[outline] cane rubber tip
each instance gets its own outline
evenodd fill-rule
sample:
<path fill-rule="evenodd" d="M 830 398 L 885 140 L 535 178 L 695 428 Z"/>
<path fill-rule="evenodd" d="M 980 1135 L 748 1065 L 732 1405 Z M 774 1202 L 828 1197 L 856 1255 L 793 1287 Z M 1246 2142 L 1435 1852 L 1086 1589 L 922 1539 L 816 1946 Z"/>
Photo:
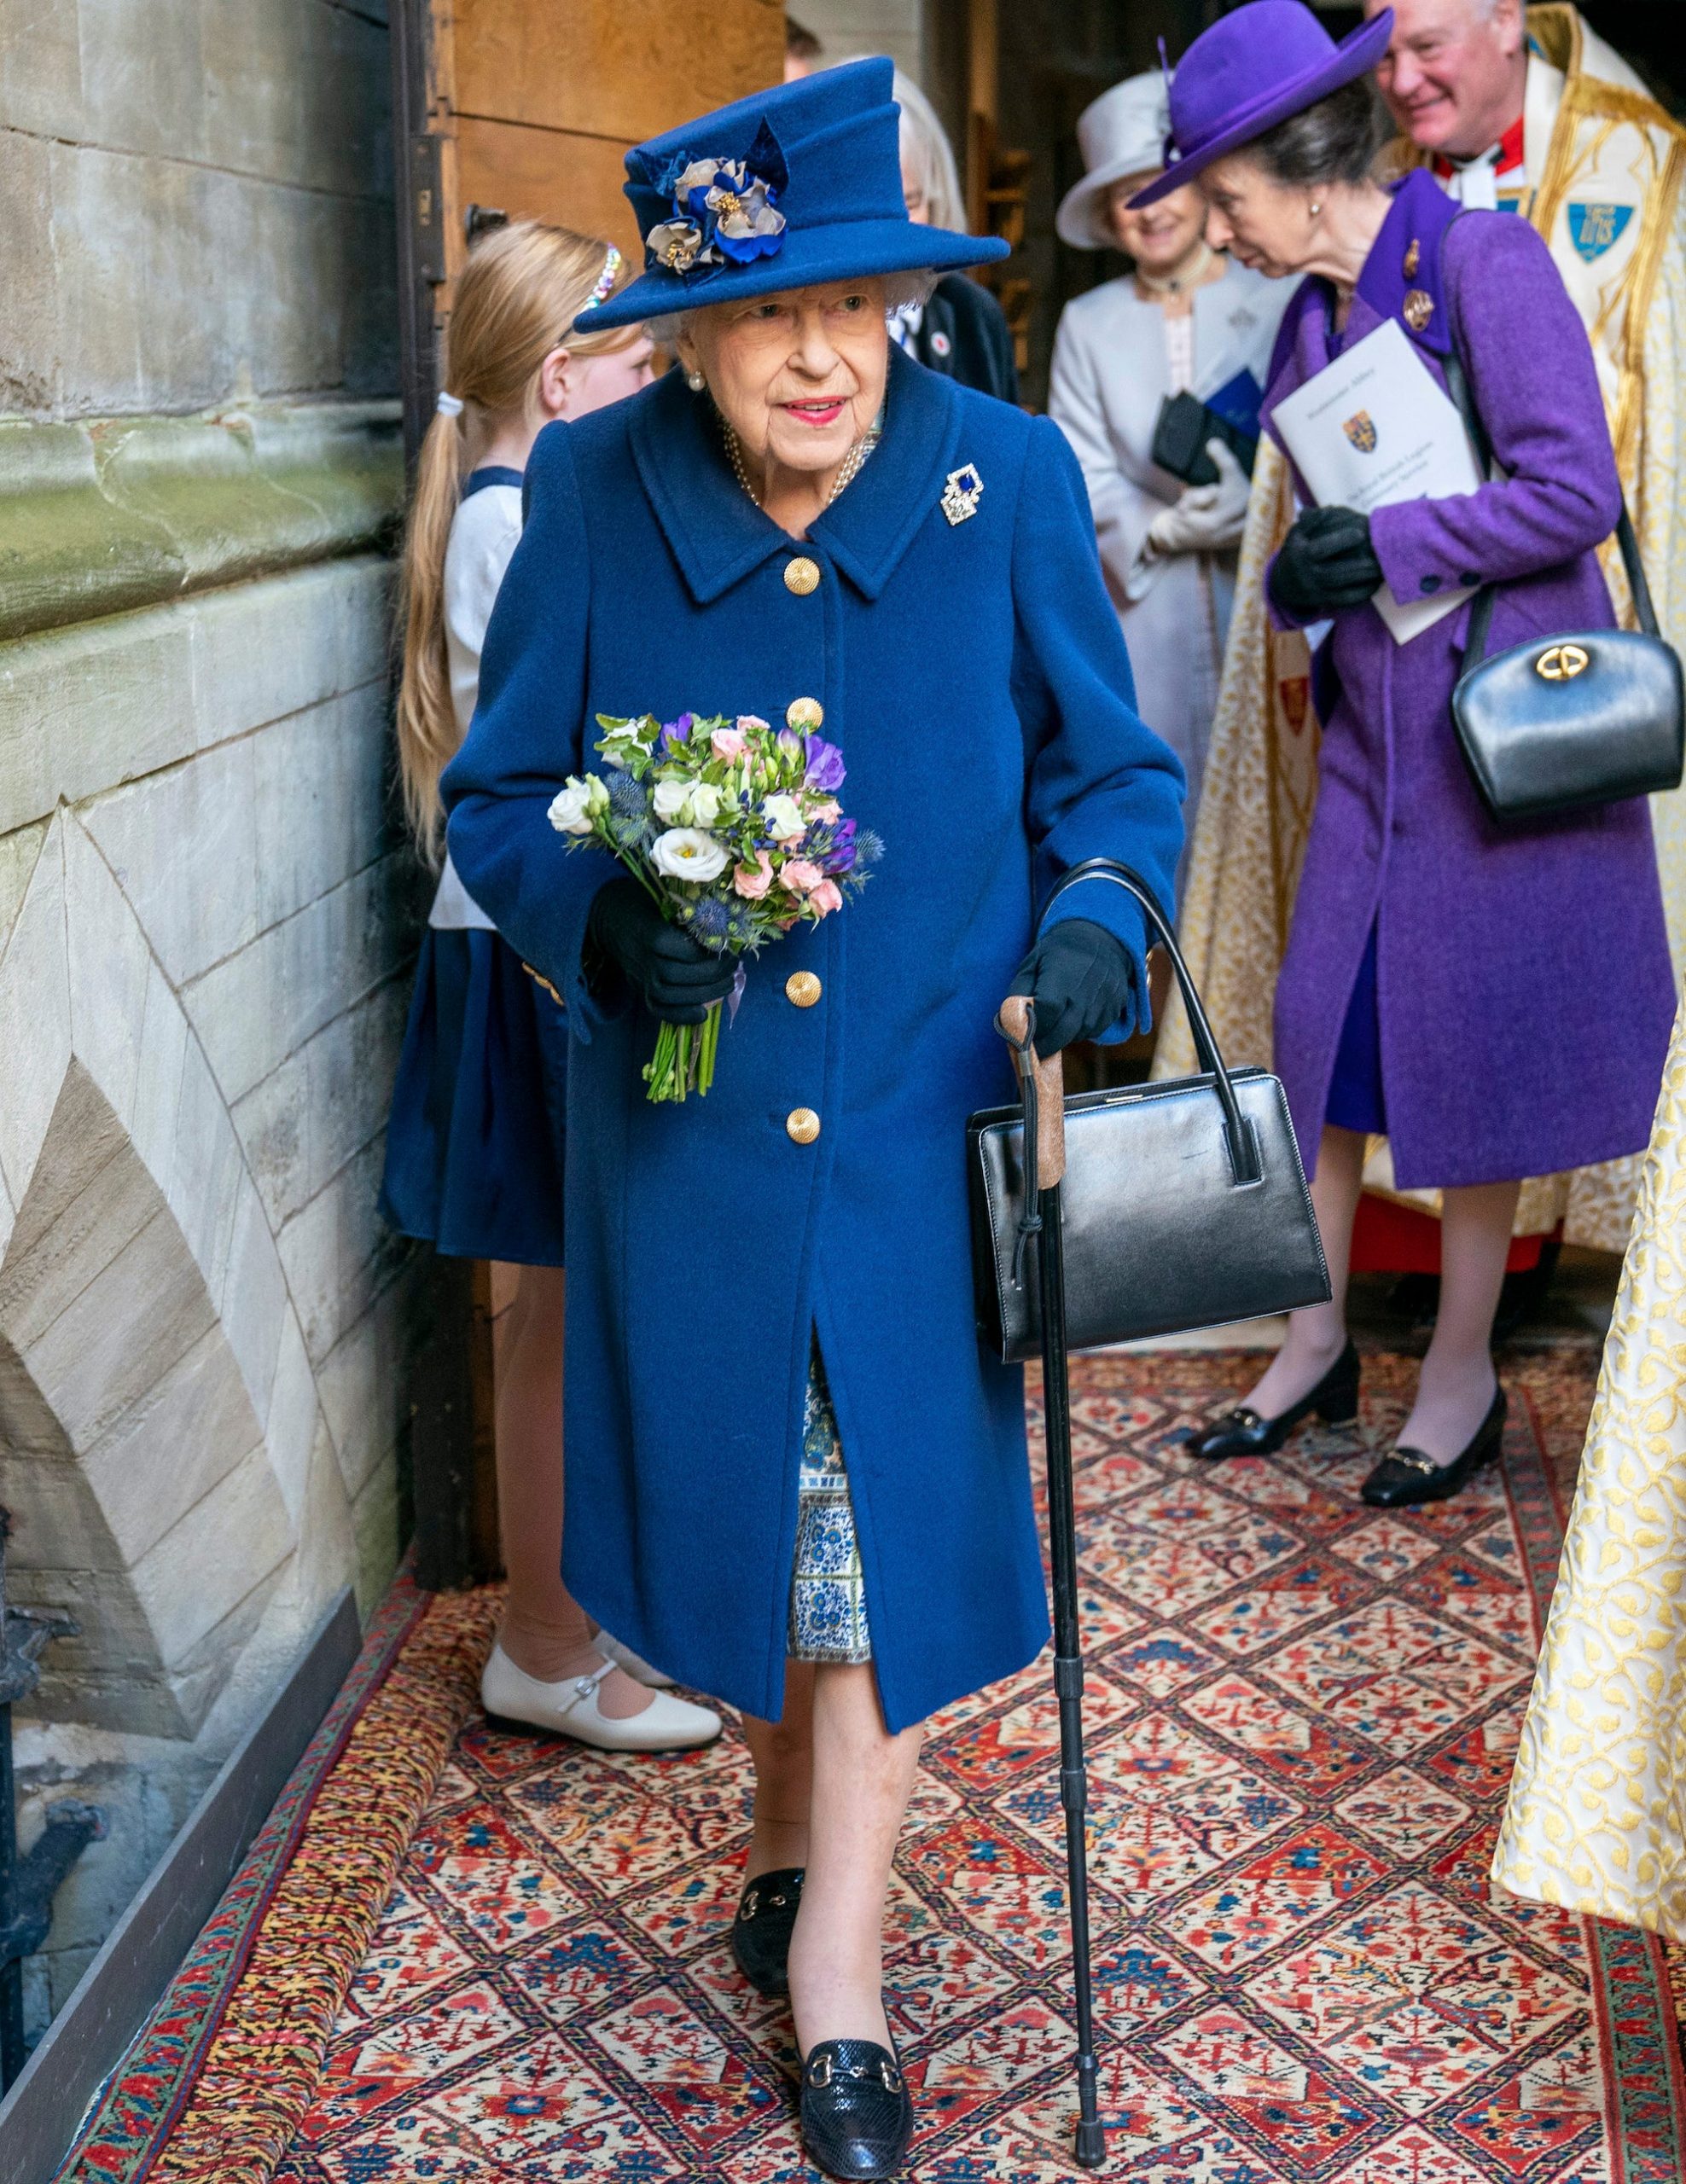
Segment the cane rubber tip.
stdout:
<path fill-rule="evenodd" d="M 1076 2128 L 1075 2158 L 1079 2166 L 1091 2169 L 1099 2169 L 1105 2161 L 1105 2135 L 1102 2125 L 1098 2122 L 1080 2121 Z"/>

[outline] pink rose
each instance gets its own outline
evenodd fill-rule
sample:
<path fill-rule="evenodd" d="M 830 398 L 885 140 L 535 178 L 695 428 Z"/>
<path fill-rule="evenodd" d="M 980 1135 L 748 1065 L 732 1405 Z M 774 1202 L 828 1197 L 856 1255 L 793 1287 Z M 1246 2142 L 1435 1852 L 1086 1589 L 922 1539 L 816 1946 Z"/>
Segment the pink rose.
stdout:
<path fill-rule="evenodd" d="M 737 716 L 736 725 L 737 731 L 746 737 L 756 732 L 766 733 L 770 724 L 760 717 L 753 715 Z"/>
<path fill-rule="evenodd" d="M 730 761 L 741 757 L 746 746 L 746 737 L 741 729 L 735 727 L 718 729 L 712 732 L 711 743 L 714 755 L 723 760 Z"/>
<path fill-rule="evenodd" d="M 824 874 L 821 867 L 809 860 L 798 858 L 787 861 L 780 874 L 781 885 L 789 892 L 808 896 L 824 883 Z"/>
<path fill-rule="evenodd" d="M 833 880 L 823 877 L 818 885 L 809 892 L 808 904 L 822 916 L 842 908 L 843 899 L 840 888 Z"/>
<path fill-rule="evenodd" d="M 841 807 L 834 799 L 827 798 L 808 807 L 811 821 L 827 825 L 834 824 L 841 817 Z"/>
<path fill-rule="evenodd" d="M 757 851 L 757 864 L 753 867 L 740 865 L 734 873 L 734 888 L 740 896 L 753 900 L 759 900 L 769 892 L 772 877 L 770 858 L 765 851 Z"/>

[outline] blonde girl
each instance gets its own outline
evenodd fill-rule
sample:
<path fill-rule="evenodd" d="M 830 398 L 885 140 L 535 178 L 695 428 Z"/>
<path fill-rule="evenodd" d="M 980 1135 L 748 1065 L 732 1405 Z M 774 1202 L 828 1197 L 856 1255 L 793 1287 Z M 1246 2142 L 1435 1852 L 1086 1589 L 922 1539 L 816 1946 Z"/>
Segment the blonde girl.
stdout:
<path fill-rule="evenodd" d="M 564 1252 L 562 1188 L 567 1025 L 560 1006 L 531 978 L 443 857 L 439 777 L 465 735 L 476 700 L 481 647 L 500 582 L 521 533 L 521 479 L 532 445 L 544 427 L 636 393 L 650 381 L 651 346 L 641 327 L 571 334 L 571 322 L 623 285 L 621 256 L 610 245 L 523 220 L 495 229 L 474 247 L 457 285 L 447 340 L 445 386 L 424 442 L 404 548 L 399 614 L 404 642 L 397 737 L 405 808 L 418 844 L 440 875 L 422 950 L 390 1120 L 381 1209 L 393 1227 L 448 1255 L 504 1262 L 515 1287 L 497 1341 L 497 1467 L 509 1597 L 504 1624 L 482 1677 L 487 1712 L 610 1749 L 667 1749 L 705 1744 L 720 1733 L 718 1715 L 674 1697 L 658 1672 L 596 1630 L 561 1583 Z"/>

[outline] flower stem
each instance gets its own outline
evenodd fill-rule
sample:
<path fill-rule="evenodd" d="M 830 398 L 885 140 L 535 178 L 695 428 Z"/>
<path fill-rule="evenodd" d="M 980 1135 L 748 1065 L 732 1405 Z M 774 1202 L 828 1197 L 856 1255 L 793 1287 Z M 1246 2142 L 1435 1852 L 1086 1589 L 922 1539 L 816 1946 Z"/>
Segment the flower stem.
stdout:
<path fill-rule="evenodd" d="M 701 1052 L 697 1088 L 700 1095 L 706 1095 L 713 1083 L 724 1008 L 724 1003 L 715 1002 L 710 1006 L 701 1033 Z"/>

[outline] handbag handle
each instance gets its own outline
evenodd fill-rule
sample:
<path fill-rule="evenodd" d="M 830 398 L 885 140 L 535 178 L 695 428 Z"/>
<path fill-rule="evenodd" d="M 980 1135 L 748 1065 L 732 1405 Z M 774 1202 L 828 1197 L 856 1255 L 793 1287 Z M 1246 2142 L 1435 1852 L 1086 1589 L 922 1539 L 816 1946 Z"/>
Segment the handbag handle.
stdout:
<path fill-rule="evenodd" d="M 1641 631 L 1653 638 L 1660 636 L 1660 626 L 1624 492 L 1615 535 Z M 1448 392 L 1463 421 L 1476 452 L 1479 470 L 1484 476 L 1491 473 L 1494 451 L 1455 346 L 1445 363 Z M 1465 647 L 1465 662 L 1470 665 L 1485 659 L 1497 592 L 1497 586 L 1490 582 L 1480 588 L 1472 609 Z"/>
<path fill-rule="evenodd" d="M 1169 923 L 1147 883 L 1131 868 L 1108 857 L 1088 858 L 1063 874 L 1044 903 L 1039 926 L 1055 902 L 1071 887 L 1089 880 L 1103 880 L 1124 890 L 1137 902 L 1157 941 L 1167 954 L 1184 1003 L 1201 1072 L 1211 1076 L 1224 1112 L 1225 1135 L 1233 1181 L 1239 1186 L 1263 1180 L 1262 1161 L 1255 1132 L 1242 1114 L 1204 1007 Z"/>

